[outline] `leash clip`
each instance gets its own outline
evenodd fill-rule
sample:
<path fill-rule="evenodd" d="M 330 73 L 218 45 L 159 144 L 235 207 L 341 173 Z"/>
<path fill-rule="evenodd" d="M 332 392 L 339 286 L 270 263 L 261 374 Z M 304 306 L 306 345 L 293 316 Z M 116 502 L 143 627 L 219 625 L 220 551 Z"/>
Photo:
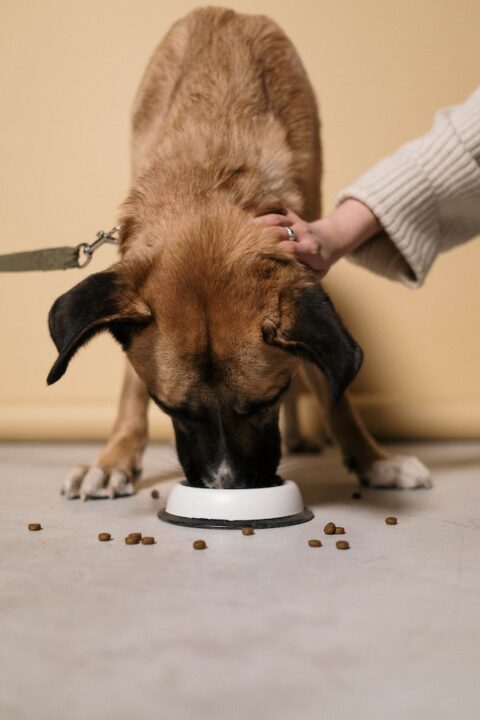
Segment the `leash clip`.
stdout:
<path fill-rule="evenodd" d="M 87 243 L 82 243 L 77 246 L 78 252 L 78 258 L 77 263 L 79 268 L 84 268 L 89 264 L 95 251 L 105 243 L 114 244 L 118 244 L 119 240 L 116 235 L 120 230 L 120 226 L 116 226 L 108 231 L 98 231 L 96 235 L 97 239 L 93 242 L 89 244 Z"/>

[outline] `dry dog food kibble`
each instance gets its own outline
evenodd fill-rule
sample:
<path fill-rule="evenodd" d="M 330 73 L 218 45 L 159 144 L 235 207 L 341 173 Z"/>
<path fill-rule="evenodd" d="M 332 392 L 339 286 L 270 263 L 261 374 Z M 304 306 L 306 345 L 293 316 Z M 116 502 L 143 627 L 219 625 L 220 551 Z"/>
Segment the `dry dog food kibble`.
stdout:
<path fill-rule="evenodd" d="M 151 495 L 152 499 L 159 499 L 160 495 L 158 490 L 155 489 L 151 491 Z"/>
<path fill-rule="evenodd" d="M 111 534 L 109 533 L 103 532 L 105 533 L 100 533 L 98 536 L 98 540 L 103 542 L 112 540 L 111 539 Z"/>
<path fill-rule="evenodd" d="M 193 548 L 197 550 L 201 550 L 206 549 L 207 546 L 205 541 L 203 540 L 197 540 L 193 542 Z"/>
<path fill-rule="evenodd" d="M 345 534 L 345 529 L 343 527 L 337 526 L 336 526 L 335 530 L 335 534 Z"/>
<path fill-rule="evenodd" d="M 135 537 L 128 535 L 130 536 L 125 537 L 125 544 L 130 545 L 139 544 L 140 540 Z"/>
<path fill-rule="evenodd" d="M 322 545 L 321 541 L 317 539 L 311 539 L 308 541 L 308 545 L 311 547 L 321 547 Z"/>
<path fill-rule="evenodd" d="M 155 538 L 150 536 L 145 536 L 141 538 L 141 544 L 146 545 L 150 545 L 155 544 Z"/>
<path fill-rule="evenodd" d="M 33 531 L 38 531 L 42 529 L 42 528 L 41 524 L 37 523 L 29 523 L 28 526 L 28 530 Z"/>
<path fill-rule="evenodd" d="M 135 539 L 138 543 L 142 538 L 142 533 L 136 532 L 132 533 L 129 533 L 128 537 Z"/>
<path fill-rule="evenodd" d="M 388 525 L 396 525 L 397 523 L 397 518 L 392 516 L 388 516 L 390 517 L 385 518 L 385 523 Z"/>
<path fill-rule="evenodd" d="M 361 499 L 362 496 L 360 492 L 356 491 L 352 493 L 352 498 L 355 499 Z"/>
<path fill-rule="evenodd" d="M 349 543 L 346 541 L 337 541 L 336 544 L 337 549 L 344 550 L 349 549 Z"/>
<path fill-rule="evenodd" d="M 327 535 L 334 535 L 336 531 L 336 527 L 334 523 L 330 522 L 325 525 L 324 529 L 324 533 Z"/>
<path fill-rule="evenodd" d="M 246 536 L 250 536 L 254 534 L 254 529 L 250 527 L 246 527 L 242 528 L 242 534 Z"/>

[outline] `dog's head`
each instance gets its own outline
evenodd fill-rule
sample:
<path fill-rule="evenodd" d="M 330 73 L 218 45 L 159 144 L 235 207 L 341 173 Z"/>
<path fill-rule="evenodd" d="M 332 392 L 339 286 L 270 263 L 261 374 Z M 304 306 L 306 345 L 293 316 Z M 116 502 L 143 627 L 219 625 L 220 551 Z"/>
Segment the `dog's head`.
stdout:
<path fill-rule="evenodd" d="M 309 270 L 268 244 L 260 230 L 233 216 L 228 223 L 196 218 L 194 222 L 185 222 L 174 238 L 155 251 L 142 244 L 141 254 L 127 252 L 122 261 L 106 271 L 89 276 L 55 301 L 49 316 L 50 331 L 59 353 L 47 379 L 50 385 L 62 377 L 74 352 L 96 333 L 107 329 L 121 344 L 138 375 L 146 385 L 154 402 L 172 417 L 179 458 L 190 484 L 209 487 L 256 487 L 273 484 L 280 456 L 279 405 L 301 360 L 315 363 L 328 378 L 333 403 L 337 402 L 358 371 L 362 358 L 361 350 L 341 322 L 331 302 Z"/>

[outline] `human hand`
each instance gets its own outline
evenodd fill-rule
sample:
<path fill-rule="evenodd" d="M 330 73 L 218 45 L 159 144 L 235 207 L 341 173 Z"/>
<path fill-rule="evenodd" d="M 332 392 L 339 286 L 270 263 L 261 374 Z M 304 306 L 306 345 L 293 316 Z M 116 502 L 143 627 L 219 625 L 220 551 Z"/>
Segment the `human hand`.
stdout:
<path fill-rule="evenodd" d="M 347 199 L 328 216 L 319 220 L 309 223 L 303 220 L 289 209 L 286 215 L 270 214 L 254 218 L 252 222 L 266 229 L 278 238 L 280 247 L 294 254 L 297 259 L 315 271 L 319 278 L 324 277 L 332 265 L 343 256 L 355 249 L 382 228 L 378 220 L 369 208 L 355 199 Z M 289 239 L 287 227 L 293 228 L 295 239 Z"/>
<path fill-rule="evenodd" d="M 311 223 L 306 222 L 289 209 L 286 215 L 276 214 L 270 214 L 254 218 L 252 222 L 269 230 L 279 241 L 279 247 L 293 253 L 297 259 L 315 271 L 319 278 L 323 277 L 334 262 L 334 258 L 329 240 L 323 228 L 322 220 Z M 295 234 L 295 239 L 290 239 L 286 228 L 291 228 Z"/>

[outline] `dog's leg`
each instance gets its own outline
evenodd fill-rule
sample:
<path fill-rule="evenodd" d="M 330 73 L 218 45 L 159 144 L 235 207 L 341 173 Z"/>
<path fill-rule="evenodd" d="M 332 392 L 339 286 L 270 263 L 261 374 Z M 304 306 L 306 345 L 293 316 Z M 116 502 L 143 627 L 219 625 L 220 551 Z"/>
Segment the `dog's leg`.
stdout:
<path fill-rule="evenodd" d="M 298 412 L 298 385 L 294 378 L 283 402 L 282 408 L 283 416 L 283 428 L 282 437 L 285 448 L 288 453 L 310 453 L 319 452 L 322 448 L 323 444 L 314 442 L 303 435 L 300 428 Z"/>
<path fill-rule="evenodd" d="M 62 493 L 69 498 L 81 497 L 83 499 L 132 495 L 134 491 L 134 483 L 140 474 L 142 457 L 148 440 L 147 409 L 149 398 L 145 385 L 138 377 L 128 361 L 126 369 L 117 418 L 110 438 L 97 460 L 88 466 L 78 466 L 69 473 L 62 487 Z"/>
<path fill-rule="evenodd" d="M 283 431 L 282 436 L 287 452 L 291 453 L 296 451 L 301 444 L 302 440 L 300 430 L 297 403 L 297 392 L 292 380 L 292 385 L 289 389 L 282 404 L 283 422 Z"/>
<path fill-rule="evenodd" d="M 381 447 L 369 433 L 347 393 L 342 398 L 337 406 L 332 407 L 325 377 L 317 367 L 309 363 L 305 363 L 302 369 L 306 382 L 320 403 L 329 410 L 332 430 L 340 445 L 346 467 L 356 473 L 361 483 L 380 488 L 404 488 L 431 487 L 431 475 L 428 469 L 415 457 L 392 455 Z"/>
<path fill-rule="evenodd" d="M 302 435 L 298 414 L 298 389 L 294 378 L 282 404 L 283 422 L 282 439 L 287 453 L 318 452 L 322 448 L 318 445 Z"/>

